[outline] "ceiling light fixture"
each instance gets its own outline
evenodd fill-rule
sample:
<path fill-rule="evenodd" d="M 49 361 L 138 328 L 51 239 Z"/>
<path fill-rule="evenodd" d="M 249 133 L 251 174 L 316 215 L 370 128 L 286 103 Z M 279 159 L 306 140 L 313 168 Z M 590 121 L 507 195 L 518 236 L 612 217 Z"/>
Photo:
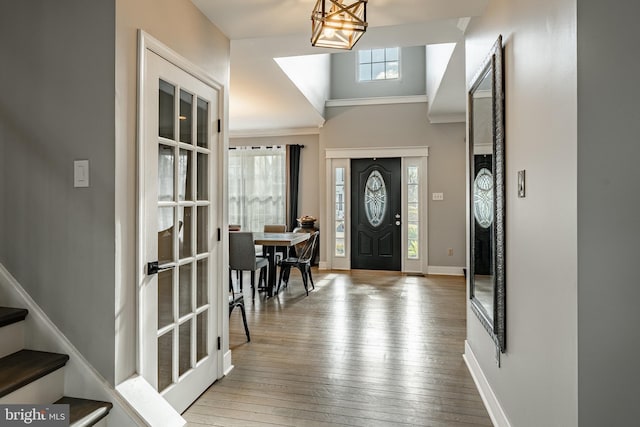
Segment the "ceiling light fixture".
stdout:
<path fill-rule="evenodd" d="M 350 50 L 365 32 L 367 27 L 366 16 L 366 10 L 367 0 L 359 0 L 345 5 L 345 0 L 317 0 L 311 16 L 312 24 L 312 31 L 311 42 L 312 46 L 333 48 Z"/>

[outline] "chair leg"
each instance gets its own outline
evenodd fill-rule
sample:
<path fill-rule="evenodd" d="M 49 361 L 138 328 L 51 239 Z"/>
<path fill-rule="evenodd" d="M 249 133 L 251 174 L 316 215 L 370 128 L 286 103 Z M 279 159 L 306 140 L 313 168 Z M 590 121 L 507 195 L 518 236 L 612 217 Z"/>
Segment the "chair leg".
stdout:
<path fill-rule="evenodd" d="M 308 295 L 308 282 L 307 277 L 306 270 L 303 265 L 298 265 L 298 269 L 299 269 L 301 274 L 303 283 L 306 293 L 307 297 Z"/>
<path fill-rule="evenodd" d="M 236 274 L 239 284 L 240 293 L 241 292 L 243 292 L 243 271 L 239 270 L 236 270 Z"/>
<path fill-rule="evenodd" d="M 280 289 L 281 284 L 283 280 L 284 274 L 285 276 L 285 271 L 288 271 L 289 267 L 287 266 L 282 266 L 281 264 L 279 278 L 278 283 L 275 294 L 277 295 Z"/>
<path fill-rule="evenodd" d="M 255 290 L 256 292 L 255 283 L 255 271 L 252 271 L 250 272 L 251 276 L 251 282 L 252 296 L 252 300 L 256 299 L 255 298 Z"/>
<path fill-rule="evenodd" d="M 261 283 L 263 287 L 267 287 L 267 277 L 268 271 L 266 266 L 260 269 L 259 280 L 258 284 L 259 288 L 261 285 Z"/>
<path fill-rule="evenodd" d="M 310 265 L 306 265 L 306 267 L 311 284 L 313 290 L 315 290 L 315 286 L 313 280 L 311 271 L 311 267 Z"/>
<path fill-rule="evenodd" d="M 288 282 L 290 278 L 290 276 L 291 266 L 287 266 L 284 277 L 285 287 L 285 288 L 288 286 Z"/>
<path fill-rule="evenodd" d="M 247 322 L 246 313 L 245 309 L 244 304 L 238 304 L 241 310 L 241 313 L 244 326 L 246 335 L 247 337 L 247 341 L 249 342 L 251 341 L 250 336 L 249 330 Z"/>

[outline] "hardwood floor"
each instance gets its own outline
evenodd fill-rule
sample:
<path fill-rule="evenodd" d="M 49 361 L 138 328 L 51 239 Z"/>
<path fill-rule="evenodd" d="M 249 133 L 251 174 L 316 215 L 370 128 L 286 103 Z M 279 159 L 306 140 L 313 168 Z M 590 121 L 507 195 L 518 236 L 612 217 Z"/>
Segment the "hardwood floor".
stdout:
<path fill-rule="evenodd" d="M 348 272 L 319 272 L 314 269 L 315 290 L 306 298 L 299 274 L 293 273 L 289 287 L 268 301 L 259 296 L 252 304 L 249 289 L 245 289 L 246 306 L 252 341 L 247 344 L 239 311 L 231 313 L 230 337 L 234 369 L 230 374 L 210 387 L 183 415 L 191 426 L 254 426 L 275 425 L 298 426 L 399 426 L 403 425 L 440 426 L 492 425 L 462 357 L 465 334 L 465 284 L 463 278 L 439 276 L 416 277 L 387 272 L 358 271 Z"/>

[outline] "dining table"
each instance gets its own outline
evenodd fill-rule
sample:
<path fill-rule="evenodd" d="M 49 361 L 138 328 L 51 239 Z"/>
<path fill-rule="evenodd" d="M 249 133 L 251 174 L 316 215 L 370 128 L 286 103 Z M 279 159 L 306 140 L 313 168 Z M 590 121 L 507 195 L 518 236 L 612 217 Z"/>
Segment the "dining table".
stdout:
<path fill-rule="evenodd" d="M 309 239 L 310 233 L 283 232 L 279 233 L 265 232 L 253 232 L 254 244 L 257 245 L 261 245 L 265 248 L 268 261 L 267 297 L 272 297 L 276 282 L 276 259 L 275 255 L 276 251 L 276 247 L 289 247 L 297 245 Z"/>

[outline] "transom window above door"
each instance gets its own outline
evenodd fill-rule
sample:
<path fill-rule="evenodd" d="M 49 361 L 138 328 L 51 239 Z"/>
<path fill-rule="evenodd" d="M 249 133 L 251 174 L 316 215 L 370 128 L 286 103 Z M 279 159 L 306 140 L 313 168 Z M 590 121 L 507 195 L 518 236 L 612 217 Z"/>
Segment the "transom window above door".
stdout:
<path fill-rule="evenodd" d="M 397 46 L 390 48 L 385 48 L 362 50 L 358 51 L 358 81 L 362 82 L 369 81 L 398 79 L 400 77 L 399 60 L 400 50 Z"/>

